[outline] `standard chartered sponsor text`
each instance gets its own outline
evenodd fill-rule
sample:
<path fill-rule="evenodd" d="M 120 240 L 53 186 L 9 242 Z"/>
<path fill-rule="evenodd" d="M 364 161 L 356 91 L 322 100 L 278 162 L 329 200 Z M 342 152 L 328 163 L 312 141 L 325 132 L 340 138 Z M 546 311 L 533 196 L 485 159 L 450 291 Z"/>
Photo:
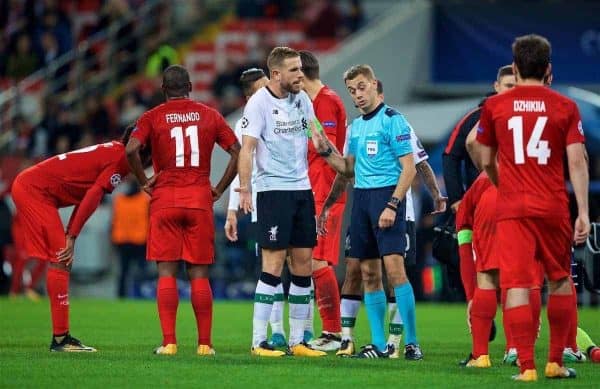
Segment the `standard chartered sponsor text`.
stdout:
<path fill-rule="evenodd" d="M 281 134 L 296 133 L 304 131 L 301 119 L 294 119 L 296 120 L 284 121 L 275 121 L 275 126 L 273 132 L 276 134 Z"/>

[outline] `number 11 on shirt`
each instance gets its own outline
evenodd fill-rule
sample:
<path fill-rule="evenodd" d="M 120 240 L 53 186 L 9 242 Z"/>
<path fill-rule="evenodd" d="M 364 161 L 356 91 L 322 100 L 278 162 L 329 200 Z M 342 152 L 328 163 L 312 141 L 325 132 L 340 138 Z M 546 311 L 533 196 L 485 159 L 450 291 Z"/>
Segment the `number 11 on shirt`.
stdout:
<path fill-rule="evenodd" d="M 191 151 L 190 167 L 199 167 L 199 153 L 198 130 L 197 124 L 185 128 L 185 137 L 189 138 Z M 176 167 L 184 167 L 185 163 L 184 159 L 185 151 L 183 127 L 178 126 L 172 128 L 170 132 L 171 138 L 175 138 L 176 154 Z"/>

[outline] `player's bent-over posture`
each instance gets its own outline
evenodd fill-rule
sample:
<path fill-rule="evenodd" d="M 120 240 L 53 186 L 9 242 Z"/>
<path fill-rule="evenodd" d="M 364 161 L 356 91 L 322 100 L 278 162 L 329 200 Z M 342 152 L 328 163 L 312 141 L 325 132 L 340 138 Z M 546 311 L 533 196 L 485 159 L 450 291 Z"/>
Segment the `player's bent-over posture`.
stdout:
<path fill-rule="evenodd" d="M 229 185 L 236 173 L 237 159 L 240 147 L 233 132 L 222 117 L 216 110 L 188 98 L 191 87 L 188 71 L 179 65 L 173 65 L 164 70 L 162 86 L 167 102 L 146 112 L 138 119 L 137 126 L 126 148 L 128 160 L 132 170 L 143 189 L 151 195 L 150 220 L 147 249 L 147 260 L 157 262 L 158 271 L 157 300 L 159 317 L 163 336 L 162 345 L 155 350 L 155 354 L 174 355 L 178 350 L 175 330 L 178 296 L 176 277 L 180 261 L 184 260 L 191 286 L 191 301 L 197 323 L 198 337 L 197 355 L 214 355 L 211 339 L 212 315 L 212 293 L 208 278 L 209 267 L 214 261 L 214 233 L 213 202 L 217 200 Z M 222 178 L 213 189 L 210 182 L 211 155 L 215 143 L 229 153 L 231 157 Z M 155 174 L 152 178 L 147 178 L 140 162 L 139 149 L 150 143 Z"/>
<path fill-rule="evenodd" d="M 501 287 L 508 289 L 504 311 L 520 359 L 520 373 L 513 378 L 523 381 L 535 381 L 537 377 L 534 361 L 534 344 L 537 331 L 534 327 L 529 297 L 530 289 L 536 283 L 536 260 L 542 264 L 549 284 L 548 317 L 550 328 L 550 351 L 544 374 L 550 378 L 570 378 L 575 376 L 575 370 L 564 367 L 562 357 L 576 305 L 570 275 L 571 242 L 582 243 L 587 238 L 590 228 L 587 202 L 589 179 L 585 155 L 583 130 L 577 106 L 574 102 L 544 86 L 544 78 L 551 73 L 550 57 L 551 49 L 548 40 L 535 34 L 517 38 L 513 44 L 513 64 L 518 86 L 503 94 L 489 98 L 482 109 L 477 141 L 484 145 L 481 149 L 481 163 L 492 182 L 498 187 L 496 249 L 499 258 Z M 568 200 L 564 179 L 564 161 L 565 154 L 577 203 L 578 215 L 575 222 L 574 233 L 569 219 Z"/>
<path fill-rule="evenodd" d="M 49 262 L 46 280 L 47 293 L 50 301 L 53 337 L 49 350 L 57 352 L 82 352 L 97 351 L 93 348 L 84 345 L 78 340 L 70 335 L 69 316 L 69 281 L 75 241 L 84 224 L 99 205 L 105 193 L 111 193 L 114 189 L 129 172 L 125 154 L 125 147 L 134 126 L 128 126 L 121 140 L 91 146 L 55 156 L 27 169 L 19 174 L 12 185 L 12 196 L 20 218 L 24 249 L 28 257 Z M 75 205 L 66 230 L 66 234 L 57 209 Z"/>

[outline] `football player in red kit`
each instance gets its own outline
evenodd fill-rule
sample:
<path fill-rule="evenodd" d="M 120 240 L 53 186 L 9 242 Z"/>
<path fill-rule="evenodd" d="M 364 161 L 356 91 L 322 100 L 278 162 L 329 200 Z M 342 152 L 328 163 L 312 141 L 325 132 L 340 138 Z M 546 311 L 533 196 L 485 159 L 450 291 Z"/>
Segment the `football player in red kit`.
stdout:
<path fill-rule="evenodd" d="M 491 366 L 488 349 L 489 334 L 496 311 L 497 303 L 497 292 L 500 288 L 499 279 L 500 279 L 498 258 L 495 254 L 496 226 L 496 206 L 497 190 L 484 172 L 475 181 L 465 194 L 458 208 L 456 219 L 456 227 L 459 246 L 461 277 L 467 298 L 468 304 L 468 316 L 472 338 L 472 351 L 468 358 L 461 364 L 467 367 L 486 368 Z M 536 266 L 532 268 L 534 280 L 538 280 L 531 289 L 530 300 L 534 321 L 534 327 L 539 329 L 539 321 L 541 306 L 541 299 L 540 290 L 543 284 L 543 271 L 540 266 Z M 505 333 L 507 340 L 507 347 L 512 347 L 510 335 L 506 328 Z"/>
<path fill-rule="evenodd" d="M 55 156 L 25 170 L 18 175 L 12 186 L 11 193 L 19 215 L 21 228 L 24 237 L 22 241 L 27 257 L 50 262 L 46 278 L 47 293 L 50 301 L 53 335 L 50 350 L 57 352 L 94 352 L 94 348 L 83 345 L 80 341 L 69 334 L 69 280 L 75 241 L 84 224 L 99 205 L 104 195 L 112 192 L 129 172 L 124 145 L 129 139 L 133 126 L 126 129 L 121 140 L 91 146 Z M 66 233 L 58 212 L 59 207 L 75 206 L 66 229 Z"/>
<path fill-rule="evenodd" d="M 175 331 L 178 296 L 176 277 L 180 260 L 185 262 L 191 286 L 191 301 L 197 322 L 198 336 L 197 355 L 214 355 L 211 339 L 212 315 L 212 293 L 208 278 L 209 267 L 214 261 L 214 231 L 213 204 L 227 188 L 237 173 L 237 158 L 240 147 L 235 135 L 222 116 L 216 110 L 190 99 L 191 84 L 187 70 L 180 65 L 173 65 L 164 70 L 162 87 L 167 101 L 143 114 L 138 120 L 137 125 L 126 148 L 127 157 L 132 170 L 144 190 L 151 195 L 150 212 L 150 222 L 147 246 L 147 260 L 157 262 L 158 269 L 157 302 L 163 338 L 162 345 L 155 350 L 156 354 L 174 355 L 177 351 Z M 210 182 L 211 156 L 215 143 L 230 154 L 231 158 L 225 172 L 216 187 L 212 187 Z M 155 175 L 147 179 L 142 167 L 139 151 L 145 144 L 150 144 Z"/>
<path fill-rule="evenodd" d="M 503 94 L 489 98 L 483 108 L 476 140 L 485 146 L 481 148 L 481 162 L 491 181 L 498 187 L 496 237 L 496 251 L 499 257 L 501 287 L 508 289 L 504 311 L 520 359 L 520 373 L 513 378 L 523 381 L 536 381 L 537 377 L 534 361 L 534 346 L 537 330 L 534 326 L 530 301 L 530 288 L 535 285 L 536 275 L 530 271 L 538 262 L 542 264 L 549 284 L 548 313 L 550 328 L 550 351 L 544 374 L 549 378 L 575 378 L 575 370 L 564 368 L 562 357 L 576 305 L 570 275 L 571 244 L 584 242 L 590 231 L 587 200 L 589 181 L 585 153 L 583 129 L 578 109 L 574 102 L 544 86 L 544 78 L 551 73 L 550 56 L 550 44 L 545 38 L 535 35 L 527 35 L 516 39 L 513 45 L 513 64 L 518 86 Z M 564 181 L 564 159 L 565 155 L 578 207 L 578 214 L 574 228 L 570 225 L 567 193 Z"/>

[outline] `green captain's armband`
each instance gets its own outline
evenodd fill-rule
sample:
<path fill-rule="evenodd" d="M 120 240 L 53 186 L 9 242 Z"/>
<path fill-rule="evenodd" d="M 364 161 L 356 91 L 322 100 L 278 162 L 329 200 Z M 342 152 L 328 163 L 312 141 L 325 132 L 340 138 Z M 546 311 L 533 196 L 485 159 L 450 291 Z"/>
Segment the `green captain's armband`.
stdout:
<path fill-rule="evenodd" d="M 468 230 L 466 229 L 458 232 L 457 237 L 458 243 L 459 245 L 468 244 L 472 242 L 472 234 L 473 234 L 472 230 Z"/>

